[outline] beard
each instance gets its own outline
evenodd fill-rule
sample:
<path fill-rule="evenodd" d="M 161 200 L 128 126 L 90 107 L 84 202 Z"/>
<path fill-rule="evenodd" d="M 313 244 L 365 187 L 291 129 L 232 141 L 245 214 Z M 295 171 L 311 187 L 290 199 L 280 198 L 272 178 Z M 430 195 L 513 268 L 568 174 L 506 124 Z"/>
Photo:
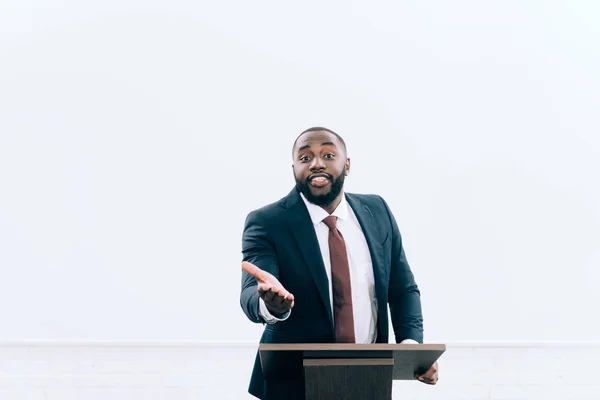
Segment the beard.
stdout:
<path fill-rule="evenodd" d="M 331 184 L 329 192 L 323 194 L 315 195 L 311 193 L 309 180 L 300 180 L 295 176 L 296 187 L 306 198 L 309 202 L 318 206 L 329 206 L 338 196 L 342 190 L 345 178 L 345 174 L 343 173 L 336 178 L 328 174 Z"/>

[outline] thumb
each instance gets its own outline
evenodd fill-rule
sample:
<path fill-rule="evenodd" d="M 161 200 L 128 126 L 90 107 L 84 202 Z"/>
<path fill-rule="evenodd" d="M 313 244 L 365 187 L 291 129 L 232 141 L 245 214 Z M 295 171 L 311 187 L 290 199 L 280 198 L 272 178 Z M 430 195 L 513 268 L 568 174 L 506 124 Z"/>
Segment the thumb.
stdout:
<path fill-rule="evenodd" d="M 243 260 L 242 265 L 242 269 L 254 277 L 260 282 L 266 282 L 266 276 L 265 272 L 252 263 Z"/>

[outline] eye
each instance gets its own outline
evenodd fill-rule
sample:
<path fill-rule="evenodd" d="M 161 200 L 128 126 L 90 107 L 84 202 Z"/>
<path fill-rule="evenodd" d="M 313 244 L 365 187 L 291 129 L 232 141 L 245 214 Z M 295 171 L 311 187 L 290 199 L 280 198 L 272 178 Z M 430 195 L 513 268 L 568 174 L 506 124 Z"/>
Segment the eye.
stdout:
<path fill-rule="evenodd" d="M 301 157 L 300 156 L 300 161 L 308 161 L 309 159 L 309 157 L 305 155 Z"/>
<path fill-rule="evenodd" d="M 335 156 L 334 154 L 330 153 L 329 153 L 325 155 L 325 158 L 330 159 L 334 158 Z"/>

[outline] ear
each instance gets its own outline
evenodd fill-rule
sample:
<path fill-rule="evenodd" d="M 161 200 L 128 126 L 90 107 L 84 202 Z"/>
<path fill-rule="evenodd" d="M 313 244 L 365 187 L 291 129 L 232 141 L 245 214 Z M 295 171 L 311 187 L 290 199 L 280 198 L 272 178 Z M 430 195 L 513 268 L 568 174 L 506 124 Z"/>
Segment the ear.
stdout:
<path fill-rule="evenodd" d="M 350 158 L 347 158 L 345 164 L 344 172 L 345 176 L 349 176 L 348 175 L 350 171 Z"/>

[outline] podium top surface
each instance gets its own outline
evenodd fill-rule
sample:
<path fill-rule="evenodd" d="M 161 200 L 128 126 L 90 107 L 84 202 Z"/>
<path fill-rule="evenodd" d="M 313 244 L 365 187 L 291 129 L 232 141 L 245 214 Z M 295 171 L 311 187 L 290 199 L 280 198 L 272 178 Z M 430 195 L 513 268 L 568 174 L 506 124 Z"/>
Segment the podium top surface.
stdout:
<path fill-rule="evenodd" d="M 407 350 L 416 351 L 446 351 L 446 344 L 398 344 L 384 343 L 364 344 L 342 343 L 303 343 L 281 344 L 263 343 L 259 345 L 259 351 L 305 351 L 309 352 L 318 351 L 351 351 L 355 352 L 370 351 L 403 351 Z"/>
<path fill-rule="evenodd" d="M 424 373 L 445 351 L 447 347 L 443 344 L 390 344 L 386 343 L 364 344 L 320 343 L 266 344 L 259 344 L 259 352 L 264 375 L 267 379 L 276 379 L 287 374 L 300 374 L 305 360 L 334 359 L 344 360 L 351 363 L 355 359 L 388 360 L 393 366 L 393 380 L 414 380 L 416 374 Z"/>

